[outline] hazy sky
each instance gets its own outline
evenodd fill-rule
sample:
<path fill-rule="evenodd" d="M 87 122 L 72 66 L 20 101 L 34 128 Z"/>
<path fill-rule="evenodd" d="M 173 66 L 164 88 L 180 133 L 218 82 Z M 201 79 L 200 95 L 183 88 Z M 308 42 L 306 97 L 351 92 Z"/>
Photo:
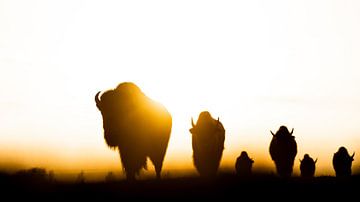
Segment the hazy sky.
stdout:
<path fill-rule="evenodd" d="M 173 129 L 164 164 L 164 169 L 194 169 L 192 163 L 191 136 L 189 132 L 191 116 L 195 119 L 202 110 L 209 110 L 215 118 L 219 116 L 226 129 L 225 150 L 221 167 L 233 168 L 236 157 L 245 149 L 255 161 L 254 167 L 269 166 L 274 169 L 268 150 L 271 137 L 270 130 L 276 131 L 281 124 L 295 129 L 294 134 L 299 145 L 294 171 L 298 172 L 299 160 L 306 152 L 318 160 L 317 175 L 334 174 L 331 162 L 332 155 L 341 146 L 347 147 L 350 153 L 356 152 L 353 168 L 359 168 L 360 154 L 360 1 L 341 0 L 307 1 L 144 1 L 34 1 L 0 0 L 0 164 L 24 168 L 39 166 L 64 172 L 122 170 L 118 154 L 107 147 L 103 138 L 102 117 L 95 105 L 94 96 L 97 91 L 109 89 L 124 81 L 133 81 L 149 96 L 165 105 L 173 115 Z"/>

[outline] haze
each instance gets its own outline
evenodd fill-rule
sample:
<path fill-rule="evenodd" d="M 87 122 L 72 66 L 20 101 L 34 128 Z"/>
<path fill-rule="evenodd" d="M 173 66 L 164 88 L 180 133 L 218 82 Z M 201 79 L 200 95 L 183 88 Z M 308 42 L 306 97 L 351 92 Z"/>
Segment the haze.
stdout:
<path fill-rule="evenodd" d="M 98 173 L 112 170 L 121 173 L 121 166 L 118 154 L 107 147 L 103 138 L 102 118 L 93 101 L 96 92 L 116 87 L 118 83 L 126 81 L 134 82 L 150 97 L 166 106 L 173 116 L 173 128 L 163 167 L 165 173 L 176 175 L 176 170 L 195 170 L 192 164 L 191 136 L 189 132 L 191 117 L 195 119 L 202 110 L 209 110 L 215 118 L 219 116 L 226 129 L 225 149 L 220 169 L 233 169 L 236 157 L 245 149 L 255 161 L 254 169 L 266 168 L 270 171 L 275 171 L 268 150 L 271 137 L 270 130 L 275 132 L 282 125 L 294 128 L 298 149 L 294 171 L 299 172 L 299 160 L 306 152 L 318 160 L 316 175 L 334 175 L 331 162 L 332 155 L 341 146 L 345 146 L 351 153 L 356 152 L 353 168 L 359 168 L 360 143 L 360 25 L 360 1 L 155 1 L 34 1 L 0 0 L 0 164 L 5 169 L 43 167 L 59 173 L 78 173 L 81 169 L 86 173 Z"/>

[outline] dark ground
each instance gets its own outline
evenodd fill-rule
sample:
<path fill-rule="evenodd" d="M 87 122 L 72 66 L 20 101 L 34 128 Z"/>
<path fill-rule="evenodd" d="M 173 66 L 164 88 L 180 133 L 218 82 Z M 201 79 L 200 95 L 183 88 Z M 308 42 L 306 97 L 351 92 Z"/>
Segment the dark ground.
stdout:
<path fill-rule="evenodd" d="M 134 182 L 123 181 L 84 183 L 69 183 L 52 181 L 47 179 L 36 178 L 27 176 L 17 176 L 6 174 L 0 174 L 0 185 L 1 195 L 0 201 L 9 201 L 13 199 L 30 200 L 30 199 L 51 201 L 58 200 L 64 201 L 71 200 L 93 200 L 102 201 L 112 199 L 119 201 L 123 199 L 163 199 L 172 201 L 177 199 L 182 201 L 186 200 L 211 199 L 230 201 L 241 201 L 242 199 L 263 200 L 271 201 L 281 199 L 288 201 L 304 199 L 305 201 L 317 199 L 325 200 L 332 199 L 341 199 L 341 201 L 357 201 L 360 193 L 360 175 L 353 176 L 348 178 L 322 177 L 307 179 L 296 177 L 284 179 L 271 175 L 256 175 L 246 178 L 241 178 L 233 174 L 222 173 L 216 179 L 208 180 L 202 179 L 198 177 L 188 177 L 159 180 L 142 180 Z"/>

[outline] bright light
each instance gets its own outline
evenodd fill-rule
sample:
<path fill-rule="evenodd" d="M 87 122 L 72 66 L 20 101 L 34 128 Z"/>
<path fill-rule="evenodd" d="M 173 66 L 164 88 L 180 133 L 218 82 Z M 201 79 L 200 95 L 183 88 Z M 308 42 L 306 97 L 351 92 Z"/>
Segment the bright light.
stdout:
<path fill-rule="evenodd" d="M 210 111 L 214 117 L 219 117 L 226 129 L 226 140 L 222 167 L 232 168 L 235 160 L 242 150 L 246 150 L 255 160 L 254 166 L 265 165 L 274 168 L 267 150 L 271 138 L 269 130 L 276 130 L 283 124 L 294 128 L 299 151 L 295 166 L 305 153 L 318 158 L 319 170 L 316 174 L 333 174 L 331 163 L 332 154 L 341 146 L 345 146 L 351 151 L 359 151 L 360 93 L 359 89 L 360 41 L 359 13 L 360 5 L 357 1 L 348 2 L 338 1 L 333 4 L 325 2 L 267 1 L 232 1 L 228 2 L 214 1 L 132 1 L 128 2 L 110 1 L 23 2 L 3 1 L 0 7 L 0 89 L 1 93 L 0 106 L 0 138 L 3 149 L 0 156 L 14 156 L 27 166 L 43 166 L 58 169 L 120 169 L 120 161 L 117 153 L 108 149 L 103 138 L 101 115 L 95 106 L 94 97 L 97 91 L 116 87 L 119 82 L 131 81 L 137 84 L 145 94 L 166 106 L 173 116 L 173 129 L 163 169 L 179 168 L 192 169 L 191 136 L 189 132 L 191 116 L 196 120 L 199 113 L 204 110 Z M 359 164 L 355 157 L 355 165 Z"/>

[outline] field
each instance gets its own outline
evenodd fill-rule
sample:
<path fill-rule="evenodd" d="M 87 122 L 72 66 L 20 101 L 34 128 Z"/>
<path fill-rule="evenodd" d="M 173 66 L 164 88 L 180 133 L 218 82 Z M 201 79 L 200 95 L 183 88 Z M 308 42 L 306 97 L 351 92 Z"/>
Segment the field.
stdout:
<path fill-rule="evenodd" d="M 208 199 L 240 201 L 244 199 L 259 200 L 265 198 L 267 200 L 296 200 L 331 199 L 338 198 L 343 200 L 348 199 L 355 200 L 359 189 L 360 176 L 356 175 L 348 178 L 338 178 L 327 176 L 305 179 L 298 177 L 283 179 L 273 175 L 254 175 L 250 177 L 244 178 L 228 173 L 221 173 L 214 179 L 202 179 L 196 176 L 159 180 L 154 179 L 140 180 L 132 182 L 124 180 L 105 182 L 64 182 L 31 176 L 26 176 L 12 175 L 3 173 L 0 178 L 1 190 L 1 197 L 10 200 L 24 199 L 45 200 L 49 201 L 58 200 L 104 200 L 141 199 L 189 200 Z"/>

